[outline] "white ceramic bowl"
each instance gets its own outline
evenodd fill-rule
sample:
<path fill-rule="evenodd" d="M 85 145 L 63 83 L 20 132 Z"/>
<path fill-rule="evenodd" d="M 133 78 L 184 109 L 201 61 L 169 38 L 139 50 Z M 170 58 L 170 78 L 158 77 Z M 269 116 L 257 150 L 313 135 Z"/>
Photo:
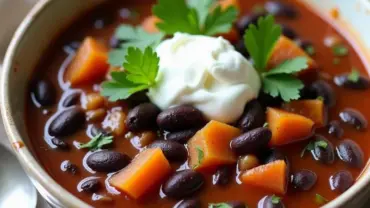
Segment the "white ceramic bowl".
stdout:
<path fill-rule="evenodd" d="M 1 83 L 1 89 L 0 94 L 2 103 L 1 108 L 3 119 L 9 140 L 12 144 L 23 143 L 26 145 L 21 148 L 14 148 L 17 156 L 28 175 L 31 177 L 35 185 L 42 195 L 55 207 L 76 207 L 80 208 L 89 207 L 89 205 L 83 202 L 68 192 L 52 179 L 37 161 L 33 154 L 25 128 L 24 116 L 25 102 L 25 95 L 27 88 L 27 82 L 36 65 L 39 61 L 42 55 L 52 41 L 58 34 L 81 14 L 85 11 L 106 0 L 41 0 L 31 11 L 17 30 L 9 47 L 4 62 Z M 335 21 L 334 25 L 351 38 L 361 53 L 362 58 L 366 65 L 369 66 L 369 59 L 370 33 L 370 29 L 369 25 L 370 19 L 368 8 L 368 0 L 301 0 L 306 2 L 309 6 L 322 12 L 323 17 L 329 21 L 328 10 L 334 7 L 339 7 L 341 15 L 341 20 Z M 356 184 L 338 198 L 324 206 L 328 208 L 347 207 L 358 207 L 366 201 L 369 195 L 370 189 L 370 174 L 366 173 Z"/>

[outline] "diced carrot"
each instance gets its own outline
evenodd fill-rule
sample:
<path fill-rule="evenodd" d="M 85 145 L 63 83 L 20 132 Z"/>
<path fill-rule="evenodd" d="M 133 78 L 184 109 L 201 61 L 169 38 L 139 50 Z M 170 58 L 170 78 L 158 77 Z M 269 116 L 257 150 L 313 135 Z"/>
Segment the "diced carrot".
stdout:
<path fill-rule="evenodd" d="M 237 7 L 235 8 L 240 9 L 240 5 L 239 0 L 220 0 L 219 5 L 220 5 L 222 9 L 226 9 L 227 7 L 232 6 Z"/>
<path fill-rule="evenodd" d="M 83 84 L 90 83 L 99 79 L 103 79 L 107 72 L 109 68 L 109 66 L 107 62 L 108 58 L 108 50 L 105 46 L 101 44 L 96 40 L 91 37 L 86 37 L 82 44 L 78 50 L 76 55 L 74 59 L 67 70 L 66 75 L 66 79 L 70 82 L 72 86 Z"/>
<path fill-rule="evenodd" d="M 105 103 L 105 97 L 104 97 L 98 93 L 94 93 L 96 92 L 92 93 L 89 93 L 84 96 L 82 100 L 82 105 L 84 109 L 89 110 L 94 110 L 99 108 L 104 107 Z"/>
<path fill-rule="evenodd" d="M 243 184 L 261 188 L 276 194 L 285 194 L 287 189 L 287 181 L 288 177 L 287 172 L 287 166 L 284 160 L 278 160 L 271 163 L 254 168 L 243 173 L 241 177 L 241 180 Z"/>
<path fill-rule="evenodd" d="M 273 50 L 270 58 L 268 62 L 268 68 L 273 68 L 285 62 L 285 61 L 293 59 L 297 57 L 306 57 L 308 60 L 308 68 L 305 70 L 300 72 L 299 75 L 301 75 L 310 71 L 315 71 L 316 67 L 316 64 L 314 60 L 302 49 L 293 41 L 288 38 L 284 36 L 281 36 L 275 46 Z"/>
<path fill-rule="evenodd" d="M 238 31 L 234 28 L 233 28 L 227 33 L 222 34 L 218 35 L 221 36 L 232 43 L 236 43 L 239 39 L 239 35 Z"/>
<path fill-rule="evenodd" d="M 136 157 L 130 164 L 118 173 L 112 177 L 109 181 L 110 185 L 127 194 L 134 199 L 138 199 L 149 192 L 154 187 L 160 184 L 165 177 L 170 174 L 171 170 L 171 166 L 165 157 L 161 149 L 157 148 L 152 148 L 144 151 L 140 153 Z"/>
<path fill-rule="evenodd" d="M 117 136 L 121 136 L 128 132 L 125 122 L 127 115 L 127 114 L 120 109 L 115 109 L 110 112 L 107 115 L 102 123 L 102 127 L 105 129 L 107 128 L 112 131 L 113 134 Z"/>
<path fill-rule="evenodd" d="M 283 105 L 283 109 L 293 113 L 296 113 L 306 117 L 314 121 L 316 127 L 322 127 L 326 125 L 326 111 L 325 106 L 323 101 L 318 99 L 314 99 L 316 100 L 303 100 L 293 101 L 288 103 L 284 103 Z"/>
<path fill-rule="evenodd" d="M 159 30 L 156 25 L 156 24 L 161 21 L 160 20 L 158 17 L 154 16 L 150 16 L 146 18 L 145 18 L 143 22 L 142 21 L 142 26 L 145 31 L 150 33 L 154 33 L 159 32 Z"/>
<path fill-rule="evenodd" d="M 189 166 L 195 169 L 211 169 L 216 167 L 220 165 L 231 164 L 236 162 L 236 157 L 230 148 L 230 141 L 234 138 L 240 135 L 240 130 L 232 126 L 216 121 L 210 121 L 205 127 L 196 133 L 191 139 L 188 143 L 189 157 Z"/>
<path fill-rule="evenodd" d="M 270 146 L 279 146 L 309 138 L 312 134 L 312 130 L 315 123 L 310 119 L 298 114 L 292 113 L 277 109 L 271 108 L 267 108 L 267 118 L 268 126 L 272 133 L 272 137 L 270 141 Z"/>

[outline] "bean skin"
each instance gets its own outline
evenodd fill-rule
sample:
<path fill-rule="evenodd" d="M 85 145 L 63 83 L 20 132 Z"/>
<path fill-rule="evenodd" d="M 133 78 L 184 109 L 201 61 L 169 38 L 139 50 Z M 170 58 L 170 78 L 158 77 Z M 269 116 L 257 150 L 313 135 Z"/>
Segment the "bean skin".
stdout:
<path fill-rule="evenodd" d="M 88 180 L 82 183 L 81 186 L 82 191 L 89 193 L 94 193 L 98 191 L 101 187 L 101 184 L 100 186 L 99 180 L 95 179 L 91 179 L 89 180 Z"/>
<path fill-rule="evenodd" d="M 366 119 L 363 115 L 363 114 L 356 110 L 347 108 L 347 109 L 344 110 L 340 112 L 339 116 L 342 122 L 351 126 L 358 130 L 363 130 L 367 128 L 368 123 Z"/>
<path fill-rule="evenodd" d="M 74 133 L 80 129 L 84 125 L 85 121 L 85 114 L 83 110 L 81 108 L 77 107 L 72 107 L 61 112 L 56 116 L 50 124 L 49 129 L 49 134 L 52 136 L 59 137 L 68 136 Z"/>
<path fill-rule="evenodd" d="M 258 100 L 251 100 L 246 106 L 243 114 L 238 122 L 238 127 L 244 132 L 246 132 L 262 126 L 264 125 L 266 119 L 265 112 Z"/>
<path fill-rule="evenodd" d="M 244 202 L 238 201 L 229 201 L 231 202 L 226 202 L 226 205 L 227 203 L 230 207 L 231 208 L 246 208 L 246 206 Z"/>
<path fill-rule="evenodd" d="M 327 129 L 328 127 L 328 133 L 339 139 L 340 138 L 343 136 L 344 132 L 343 128 L 340 126 L 340 122 L 338 121 L 332 121 L 328 124 Z"/>
<path fill-rule="evenodd" d="M 162 190 L 165 195 L 171 198 L 178 199 L 184 198 L 192 195 L 203 187 L 204 183 L 204 178 L 202 174 L 198 172 L 188 169 L 189 170 L 185 170 L 179 171 L 173 174 L 162 186 Z"/>
<path fill-rule="evenodd" d="M 320 135 L 315 135 L 313 139 L 314 139 L 314 142 L 323 141 L 327 144 L 326 148 L 316 145 L 314 145 L 314 149 L 310 151 L 314 159 L 324 164 L 331 164 L 334 162 L 335 158 L 334 147 L 332 143 L 322 136 Z"/>
<path fill-rule="evenodd" d="M 273 196 L 267 196 L 263 197 L 258 203 L 258 206 L 256 207 L 261 208 L 285 208 L 284 204 L 282 202 L 280 197 L 280 199 L 278 203 L 273 203 L 272 200 Z"/>
<path fill-rule="evenodd" d="M 336 173 L 329 177 L 329 183 L 331 190 L 337 192 L 342 193 L 346 191 L 348 189 L 354 184 L 354 180 L 352 174 L 348 171 L 345 170 L 337 172 Z"/>
<path fill-rule="evenodd" d="M 245 133 L 234 139 L 230 142 L 230 146 L 233 151 L 234 152 L 238 155 L 241 155 L 252 154 L 259 150 L 260 149 L 266 146 L 270 140 L 272 136 L 272 135 L 271 131 L 267 128 L 261 127 Z"/>
<path fill-rule="evenodd" d="M 175 206 L 174 208 L 201 208 L 201 201 L 199 199 L 193 198 L 195 199 L 187 199 L 183 200 L 176 205 Z"/>
<path fill-rule="evenodd" d="M 285 17 L 291 19 L 293 19 L 297 17 L 298 15 L 298 13 L 294 7 L 288 4 L 276 1 L 269 1 L 265 3 L 265 8 L 268 13 L 273 15 Z"/>
<path fill-rule="evenodd" d="M 137 106 L 131 110 L 129 112 L 127 116 L 126 123 L 126 125 L 130 131 L 136 132 L 141 131 L 153 129 L 156 127 L 156 119 L 159 113 L 160 113 L 160 109 L 156 106 L 153 104 L 149 103 L 145 103 Z"/>
<path fill-rule="evenodd" d="M 315 82 L 310 86 L 311 90 L 312 91 L 316 93 L 316 97 L 322 97 L 324 100 L 325 105 L 328 107 L 332 107 L 335 105 L 336 101 L 336 96 L 334 91 L 332 87 L 326 82 L 322 80 L 319 80 Z"/>
<path fill-rule="evenodd" d="M 218 168 L 216 172 L 213 176 L 213 184 L 216 185 L 223 186 L 227 185 L 230 181 L 232 174 L 232 170 L 230 166 L 220 166 L 222 167 Z"/>
<path fill-rule="evenodd" d="M 184 145 L 173 141 L 159 140 L 155 141 L 152 144 L 148 145 L 148 148 L 160 148 L 163 152 L 165 156 L 169 161 L 174 162 L 183 162 L 187 159 L 188 153 Z"/>
<path fill-rule="evenodd" d="M 87 157 L 87 161 L 86 162 L 89 167 L 93 170 L 99 172 L 107 172 L 105 173 L 115 172 L 122 169 L 127 166 L 130 162 L 131 160 L 127 155 L 117 152 L 105 150 L 101 150 L 103 151 L 98 151 L 93 153 Z"/>
<path fill-rule="evenodd" d="M 62 103 L 62 106 L 66 108 L 69 107 L 76 105 L 79 102 L 80 98 L 80 93 L 73 93 L 71 94 L 66 97 L 65 98 Z"/>
<path fill-rule="evenodd" d="M 293 29 L 286 25 L 281 25 L 282 29 L 282 31 L 283 35 L 287 37 L 292 40 L 296 39 L 298 35 L 296 33 Z"/>
<path fill-rule="evenodd" d="M 349 75 L 350 74 L 343 74 L 345 75 L 341 75 L 334 77 L 334 82 L 337 86 L 355 90 L 365 90 L 369 88 L 370 86 L 370 80 L 366 77 L 360 75 L 358 80 L 355 82 L 352 81 L 348 79 Z"/>
<path fill-rule="evenodd" d="M 315 185 L 317 180 L 317 174 L 309 170 L 301 170 L 299 171 L 298 171 L 293 174 L 291 180 L 292 178 L 291 183 L 294 189 L 301 191 L 308 191 Z"/>
<path fill-rule="evenodd" d="M 362 168 L 364 165 L 364 154 L 359 145 L 353 141 L 348 139 L 344 140 L 338 145 L 336 149 L 338 157 L 344 162 L 351 167 L 358 168 Z"/>
<path fill-rule="evenodd" d="M 54 87 L 50 81 L 46 80 L 38 80 L 34 85 L 33 90 L 32 94 L 33 92 L 34 97 L 38 103 L 42 106 L 47 107 L 45 106 L 50 106 L 54 104 L 56 99 L 56 91 Z"/>
<path fill-rule="evenodd" d="M 69 149 L 69 145 L 67 143 L 60 139 L 56 138 L 52 138 L 51 140 L 52 144 L 53 144 L 58 148 L 63 150 L 67 150 Z"/>
<path fill-rule="evenodd" d="M 165 136 L 165 139 L 169 141 L 172 141 L 177 142 L 181 144 L 185 144 L 195 135 L 198 130 L 199 129 L 188 129 L 190 130 L 185 130 L 177 132 L 169 133 Z"/>

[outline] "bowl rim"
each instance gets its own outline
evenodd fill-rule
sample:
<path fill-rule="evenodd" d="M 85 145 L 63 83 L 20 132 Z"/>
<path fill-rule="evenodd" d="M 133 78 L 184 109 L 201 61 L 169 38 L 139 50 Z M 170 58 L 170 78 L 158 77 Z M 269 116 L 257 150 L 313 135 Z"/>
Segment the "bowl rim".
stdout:
<path fill-rule="evenodd" d="M 3 121 L 8 139 L 11 144 L 22 142 L 23 144 L 23 140 L 15 124 L 14 118 L 11 112 L 11 108 L 9 99 L 12 95 L 8 93 L 9 89 L 9 76 L 13 66 L 15 53 L 19 48 L 19 43 L 27 34 L 28 30 L 32 27 L 37 18 L 43 18 L 43 11 L 52 5 L 55 0 L 39 0 L 39 2 L 31 9 L 16 31 L 7 50 L 3 64 L 1 73 L 0 98 L 2 104 L 0 107 Z M 44 169 L 32 154 L 28 147 L 17 148 L 12 145 L 13 151 L 27 174 L 31 178 L 38 190 L 41 194 L 46 193 L 53 198 L 51 199 L 47 197 L 47 200 L 52 203 L 53 201 L 61 205 L 55 205 L 58 207 L 77 207 L 82 208 L 91 206 L 69 192 L 56 182 Z M 334 208 L 345 205 L 351 198 L 353 198 L 370 183 L 370 174 L 365 174 L 348 190 L 322 207 L 327 208 Z M 368 50 L 363 47 L 360 47 L 361 42 L 356 33 L 350 33 L 351 38 L 356 39 L 355 43 L 356 49 L 361 56 L 364 56 L 370 54 Z M 342 26 L 334 25 L 335 28 L 343 33 Z M 327 17 L 322 17 L 329 23 Z M 361 57 L 363 63 L 365 58 L 366 57 Z M 315 8 L 315 13 L 320 10 Z M 367 67 L 369 72 L 370 67 Z"/>

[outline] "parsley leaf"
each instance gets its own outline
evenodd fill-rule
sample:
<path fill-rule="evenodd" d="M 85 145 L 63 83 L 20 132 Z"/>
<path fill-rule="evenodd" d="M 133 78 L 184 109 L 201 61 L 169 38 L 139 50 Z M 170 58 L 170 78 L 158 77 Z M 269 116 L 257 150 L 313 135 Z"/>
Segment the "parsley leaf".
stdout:
<path fill-rule="evenodd" d="M 268 121 L 267 123 L 266 121 L 263 126 L 265 128 L 267 128 L 269 125 Z"/>
<path fill-rule="evenodd" d="M 358 70 L 355 68 L 353 68 L 351 72 L 348 76 L 348 78 L 347 76 L 348 80 L 354 83 L 358 82 L 360 78 L 360 74 Z"/>
<path fill-rule="evenodd" d="M 342 57 L 348 55 L 349 51 L 347 47 L 345 45 L 341 44 L 336 44 L 338 45 L 334 45 L 332 48 L 333 54 L 337 56 Z"/>
<path fill-rule="evenodd" d="M 260 18 L 257 25 L 251 24 L 244 35 L 244 39 L 246 47 L 251 56 L 254 61 L 256 69 L 260 72 L 266 69 L 267 62 L 271 55 L 273 48 L 278 40 L 282 33 L 281 25 L 275 24 L 273 15 L 269 15 L 264 18 Z"/>
<path fill-rule="evenodd" d="M 297 72 L 299 72 L 307 68 L 308 66 L 306 57 L 298 57 L 291 60 L 288 60 L 281 64 L 275 68 L 267 72 L 263 73 L 263 76 L 267 76 L 279 74 L 293 74 Z"/>
<path fill-rule="evenodd" d="M 187 1 L 189 6 L 194 8 L 197 12 L 199 16 L 199 21 L 200 25 L 203 25 L 206 19 L 210 9 L 216 2 L 216 0 L 189 0 Z"/>
<path fill-rule="evenodd" d="M 325 198 L 319 194 L 316 194 L 315 197 L 315 201 L 318 205 L 322 205 L 328 202 L 329 200 Z"/>
<path fill-rule="evenodd" d="M 226 203 L 212 203 L 214 204 L 209 204 L 208 208 L 231 208 L 233 207 Z"/>
<path fill-rule="evenodd" d="M 212 13 L 209 14 L 206 19 L 203 29 L 203 34 L 211 36 L 214 35 L 218 34 L 227 33 L 232 28 L 232 24 L 237 17 L 238 15 L 238 10 L 234 7 L 229 7 L 223 10 L 221 6 L 217 6 Z"/>
<path fill-rule="evenodd" d="M 267 76 L 263 78 L 263 91 L 268 94 L 269 94 L 273 97 L 277 97 L 279 96 L 286 102 L 290 102 L 288 101 L 299 99 L 300 95 L 300 90 L 304 87 L 303 83 L 292 75 L 286 74 L 280 74 L 272 76 Z"/>
<path fill-rule="evenodd" d="M 116 101 L 120 99 L 126 99 L 135 93 L 149 88 L 154 86 L 156 82 L 156 79 L 159 67 L 159 58 L 152 48 L 148 47 L 143 51 L 138 48 L 129 47 L 127 51 L 126 61 L 123 65 L 125 69 L 125 71 L 111 73 L 112 81 L 107 81 L 102 84 L 102 93 L 104 96 L 108 96 L 110 101 Z"/>
<path fill-rule="evenodd" d="M 94 151 L 98 149 L 100 149 L 104 146 L 112 143 L 113 141 L 113 136 L 105 136 L 102 134 L 100 134 L 96 136 L 91 140 L 87 143 L 83 144 L 80 145 L 80 148 L 88 148 L 89 150 Z"/>
<path fill-rule="evenodd" d="M 201 165 L 202 162 L 204 158 L 204 152 L 198 145 L 196 148 L 198 155 L 198 164 L 193 168 L 196 168 Z"/>
<path fill-rule="evenodd" d="M 143 50 L 149 46 L 155 48 L 163 39 L 165 35 L 162 33 L 147 33 L 141 26 L 136 27 L 129 25 L 123 24 L 117 28 L 115 32 L 115 37 L 124 43 L 122 43 L 119 49 L 112 50 L 109 54 L 109 63 L 114 66 L 121 66 L 125 61 L 124 59 L 127 53 L 127 49 L 130 47 L 134 47 Z"/>
<path fill-rule="evenodd" d="M 274 194 L 271 198 L 271 199 L 272 204 L 276 204 L 275 205 L 280 203 L 281 198 L 275 195 Z"/>

